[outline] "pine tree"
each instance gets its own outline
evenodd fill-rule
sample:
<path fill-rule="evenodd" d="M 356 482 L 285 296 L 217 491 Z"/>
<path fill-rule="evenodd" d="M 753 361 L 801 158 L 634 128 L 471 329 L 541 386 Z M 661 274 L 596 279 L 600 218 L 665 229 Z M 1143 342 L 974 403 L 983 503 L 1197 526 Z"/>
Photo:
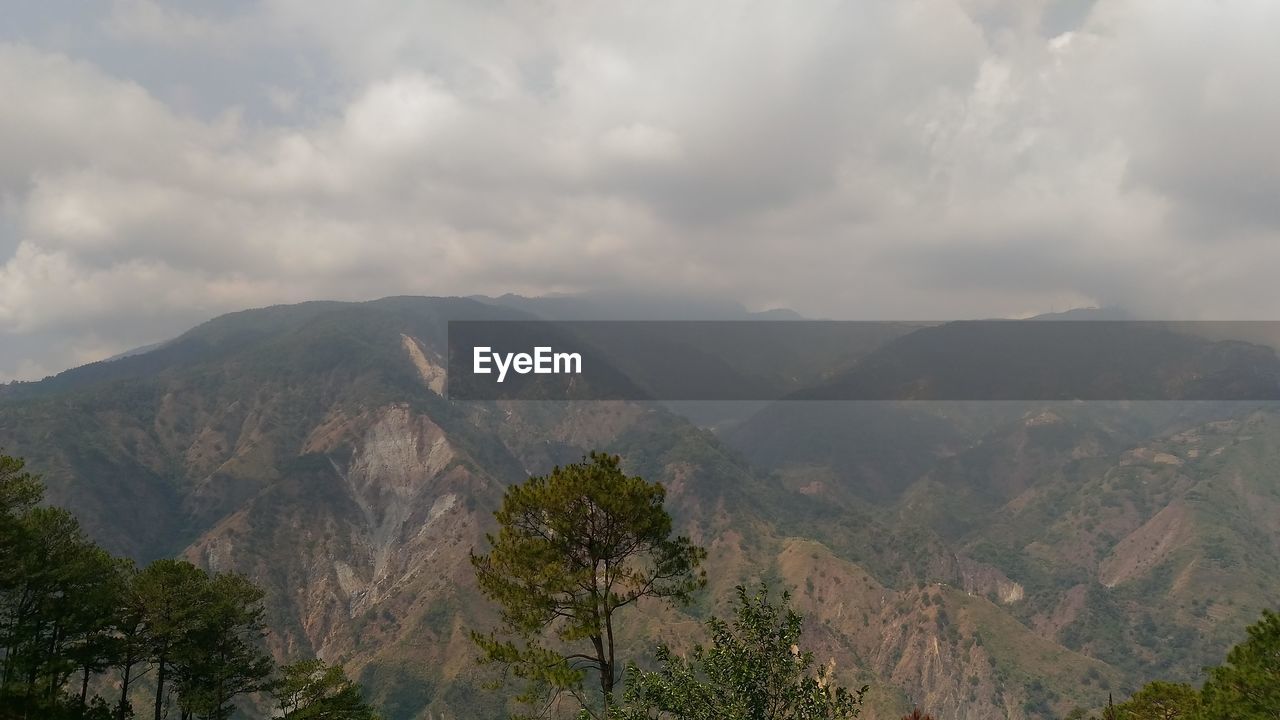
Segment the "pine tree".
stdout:
<path fill-rule="evenodd" d="M 322 660 L 314 659 L 296 662 L 282 668 L 280 681 L 273 690 L 273 695 L 282 720 L 378 720 L 378 716 L 372 707 L 364 701 L 360 685 L 348 679 L 340 666 L 327 666 Z"/>
<path fill-rule="evenodd" d="M 162 559 L 149 564 L 138 576 L 134 590 L 141 606 L 147 659 L 155 668 L 154 720 L 163 720 L 166 695 L 175 667 L 186 656 L 200 626 L 208 574 L 184 560 Z"/>
<path fill-rule="evenodd" d="M 617 614 L 646 596 L 683 604 L 706 581 L 698 569 L 706 553 L 683 537 L 672 538 L 672 519 L 663 506 L 666 493 L 661 485 L 623 474 L 619 457 L 593 453 L 581 463 L 555 468 L 549 476 L 533 478 L 506 491 L 501 509 L 495 513 L 500 533 L 488 536 L 491 552 L 472 557 L 481 591 L 501 606 L 501 626 L 496 633 L 471 635 L 482 651 L 481 662 L 503 664 L 528 685 L 518 699 L 527 703 L 568 693 L 597 717 L 612 704 L 614 692 L 621 675 L 615 648 Z M 598 678 L 598 703 L 586 696 L 583 685 L 589 670 Z"/>
<path fill-rule="evenodd" d="M 177 648 L 173 663 L 184 714 L 208 720 L 226 720 L 233 711 L 232 700 L 238 695 L 266 690 L 275 665 L 262 647 L 261 640 L 265 636 L 263 592 L 239 574 L 217 574 L 201 589 L 198 605 L 200 610 L 187 642 Z"/>
<path fill-rule="evenodd" d="M 25 471 L 25 462 L 20 459 L 0 454 L 0 520 L 13 521 L 27 511 L 35 507 L 43 497 L 43 489 L 40 483 L 39 477 Z"/>
<path fill-rule="evenodd" d="M 87 540 L 75 518 L 60 508 L 39 507 L 27 511 L 11 529 L 5 555 L 19 573 L 7 586 L 3 602 L 5 621 L 1 644 L 5 649 L 2 673 L 4 691 L 12 703 L 46 712 L 63 701 L 62 693 L 71 675 L 78 670 L 87 674 L 81 689 L 87 689 L 87 675 L 108 664 L 109 649 L 107 637 L 118 599 L 117 573 L 120 562 Z"/>
<path fill-rule="evenodd" d="M 1202 708 L 1200 692 L 1188 684 L 1154 681 L 1145 686 L 1128 700 L 1114 708 L 1113 715 L 1121 720 L 1193 720 L 1201 716 Z"/>
<path fill-rule="evenodd" d="M 26 580 L 24 563 L 29 560 L 23 552 L 30 547 L 27 536 L 29 532 L 23 520 L 42 498 L 42 488 L 37 477 L 25 472 L 22 460 L 0 454 L 0 550 L 0 614 L 0 649 L 4 654 L 4 660 L 0 667 L 0 691 L 10 679 L 12 659 L 15 651 L 17 614 L 22 603 L 22 587 Z"/>
<path fill-rule="evenodd" d="M 117 631 L 112 646 L 112 665 L 119 671 L 119 694 L 114 713 L 115 720 L 125 720 L 133 714 L 129 698 L 132 684 L 135 679 L 134 671 L 137 666 L 147 660 L 149 649 L 145 620 L 146 609 L 138 590 L 140 571 L 131 564 L 124 571 L 123 583 L 125 590 L 116 615 L 115 627 Z"/>
<path fill-rule="evenodd" d="M 129 697 L 142 665 L 155 668 L 154 718 L 166 717 L 166 702 L 175 696 L 181 720 L 224 720 L 233 714 L 235 697 L 272 688 L 274 665 L 261 643 L 265 634 L 263 592 L 240 574 L 209 574 L 184 560 L 158 560 L 139 571 L 130 560 L 113 557 L 89 540 L 74 517 L 63 509 L 37 506 L 43 494 L 38 478 L 24 471 L 22 461 L 0 455 L 0 720 L 125 720 L 134 716 Z M 338 683 L 330 672 L 317 679 L 322 707 L 346 713 L 298 716 L 371 720 L 375 717 L 359 698 L 359 689 L 337 670 Z M 93 677 L 109 672 L 118 673 L 118 701 L 88 696 Z"/>
<path fill-rule="evenodd" d="M 1238 720 L 1273 720 L 1280 716 L 1280 614 L 1265 610 L 1260 621 L 1247 629 L 1248 639 L 1231 650 L 1224 665 L 1211 669 L 1209 678 L 1203 689 L 1203 697 L 1208 717 Z"/>

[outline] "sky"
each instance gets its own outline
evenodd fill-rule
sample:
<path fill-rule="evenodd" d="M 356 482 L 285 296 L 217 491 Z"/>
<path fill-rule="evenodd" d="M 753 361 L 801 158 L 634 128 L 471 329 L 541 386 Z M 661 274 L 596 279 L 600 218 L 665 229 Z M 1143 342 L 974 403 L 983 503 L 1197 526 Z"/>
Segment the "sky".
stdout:
<path fill-rule="evenodd" d="M 0 379 L 32 379 L 164 339 L 225 311 L 313 299 L 368 299 L 397 294 L 445 295 L 627 292 L 733 298 L 753 309 L 787 306 L 812 317 L 890 319 L 1014 316 L 1085 306 L 1119 306 L 1138 316 L 1192 319 L 1277 319 L 1280 281 L 1280 3 L 1264 0 L 889 0 L 778 2 L 333 1 L 285 0 L 198 2 L 46 0 L 8 5 L 0 36 Z"/>

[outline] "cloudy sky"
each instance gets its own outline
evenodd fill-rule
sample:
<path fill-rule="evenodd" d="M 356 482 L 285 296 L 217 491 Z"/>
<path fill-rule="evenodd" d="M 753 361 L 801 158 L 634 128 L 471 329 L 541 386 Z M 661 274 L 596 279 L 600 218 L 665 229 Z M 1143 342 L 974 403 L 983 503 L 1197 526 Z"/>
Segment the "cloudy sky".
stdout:
<path fill-rule="evenodd" d="M 395 294 L 531 294 L 625 289 L 733 297 L 756 309 L 782 305 L 822 317 L 929 318 L 1016 315 L 1084 305 L 1119 305 L 1148 316 L 1276 319 L 1280 281 L 1280 3 L 1270 0 L 926 0 L 637 2 L 293 0 L 195 2 L 46 0 L 7 5 L 0 41 L 0 380 L 37 377 L 172 335 L 224 311 L 311 298 L 366 299 Z"/>

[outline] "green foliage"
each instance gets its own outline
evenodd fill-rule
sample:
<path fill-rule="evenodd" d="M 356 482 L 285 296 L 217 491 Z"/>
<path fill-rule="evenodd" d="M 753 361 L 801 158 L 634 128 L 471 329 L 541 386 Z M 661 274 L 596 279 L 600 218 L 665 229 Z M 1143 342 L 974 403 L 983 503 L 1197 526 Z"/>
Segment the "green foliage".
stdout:
<path fill-rule="evenodd" d="M 489 537 L 490 553 L 471 556 L 481 592 L 501 606 L 501 626 L 496 633 L 471 635 L 482 651 L 481 662 L 502 664 L 527 685 L 518 700 L 530 704 L 546 698 L 553 704 L 562 694 L 572 695 L 583 708 L 609 707 L 620 675 L 614 644 L 615 614 L 647 596 L 685 604 L 706 579 L 698 567 L 707 554 L 684 537 L 672 538 L 672 519 L 665 509 L 663 486 L 623 474 L 616 456 L 593 453 L 581 463 L 555 468 L 549 476 L 532 478 L 508 489 L 496 517 L 501 530 Z M 599 702 L 591 700 L 584 691 L 588 670 L 599 675 Z"/>
<path fill-rule="evenodd" d="M 112 558 L 85 540 L 74 521 L 65 511 L 53 508 L 36 508 L 23 519 L 20 541 L 10 546 L 21 570 L 18 579 L 4 592 L 4 634 L 0 643 L 5 649 L 3 680 L 4 693 L 13 696 L 18 704 L 39 708 L 55 704 L 72 673 L 83 666 L 98 667 L 107 651 L 100 631 L 110 624 L 111 601 L 116 589 L 114 583 L 115 565 Z"/>
<path fill-rule="evenodd" d="M 62 509 L 36 506 L 43 494 L 38 478 L 25 472 L 21 460 L 0 455 L 0 653 L 0 717 L 75 717 L 85 708 L 88 678 L 108 665 L 114 652 L 113 631 L 114 609 L 121 598 L 125 565 L 87 540 L 74 517 Z M 83 678 L 77 698 L 71 694 L 70 679 L 78 670 Z"/>
<path fill-rule="evenodd" d="M 232 701 L 239 695 L 267 690 L 275 666 L 260 644 L 265 634 L 261 590 L 241 576 L 233 574 L 209 574 L 184 560 L 163 559 L 153 562 L 134 577 L 126 612 L 127 662 L 145 661 L 155 669 L 155 690 L 152 715 L 158 720 L 164 717 L 168 691 L 175 690 L 182 716 L 224 720 L 233 713 Z"/>
<path fill-rule="evenodd" d="M 762 585 L 753 597 L 739 585 L 733 623 L 713 617 L 706 623 L 712 639 L 710 647 L 696 646 L 686 659 L 665 646 L 658 648 L 659 671 L 644 671 L 631 666 L 624 702 L 616 717 L 622 720 L 830 720 L 858 716 L 866 686 L 855 692 L 834 685 L 826 667 L 814 668 L 813 654 L 799 649 L 803 618 L 788 606 L 789 595 L 784 594 L 779 605 L 769 602 L 767 587 Z"/>
<path fill-rule="evenodd" d="M 281 668 L 281 678 L 273 689 L 273 697 L 281 720 L 378 720 L 378 715 L 370 705 L 363 700 L 361 687 L 346 676 L 341 666 L 327 666 L 322 660 L 314 659 L 296 662 Z"/>
<path fill-rule="evenodd" d="M 1114 707 L 1113 713 L 1117 720 L 1192 720 L 1199 717 L 1202 709 L 1200 694 L 1196 689 L 1187 684 L 1156 681 L 1147 685 L 1127 701 Z"/>
<path fill-rule="evenodd" d="M 1223 665 L 1209 669 L 1209 679 L 1199 693 L 1191 685 L 1159 681 L 1151 682 L 1124 703 L 1106 708 L 1102 716 L 1106 720 L 1272 720 L 1280 716 L 1280 614 L 1264 610 L 1262 620 L 1247 629 L 1248 639 L 1230 651 Z"/>
<path fill-rule="evenodd" d="M 178 655 L 176 665 L 183 705 L 188 712 L 212 720 L 225 720 L 232 712 L 231 700 L 237 696 L 267 689 L 275 665 L 260 644 L 265 632 L 262 601 L 263 592 L 243 576 L 234 574 L 219 574 L 210 577 L 199 594 L 200 613 L 188 643 Z"/>
<path fill-rule="evenodd" d="M 265 634 L 263 592 L 240 574 L 209 574 L 184 560 L 157 560 L 138 572 L 130 561 L 114 557 L 88 540 L 75 518 L 64 509 L 37 506 L 43 492 L 38 478 L 24 472 L 22 461 L 0 455 L 0 720 L 123 720 L 134 717 L 130 696 L 142 668 L 154 668 L 154 718 L 168 717 L 172 699 L 182 720 L 225 720 L 233 715 L 235 697 L 271 688 L 275 666 L 261 645 Z M 359 689 L 337 671 L 338 683 L 331 672 L 322 673 L 312 694 L 324 701 L 322 707 L 344 708 L 348 714 L 296 715 L 302 717 L 375 720 L 371 711 L 359 714 Z M 119 694 L 115 700 L 89 695 L 90 688 L 110 688 L 112 674 Z"/>
<path fill-rule="evenodd" d="M 208 580 L 207 574 L 202 570 L 184 561 L 163 558 L 148 565 L 136 578 L 133 591 L 142 612 L 145 643 L 148 660 L 155 669 L 156 684 L 153 707 L 155 720 L 162 720 L 167 687 L 180 657 L 188 652 L 193 644 L 199 621 L 199 605 L 192 601 L 200 596 Z"/>
<path fill-rule="evenodd" d="M 1247 629 L 1248 639 L 1231 650 L 1224 664 L 1211 670 L 1203 691 L 1203 697 L 1208 716 L 1212 718 L 1230 718 L 1234 720 L 1272 720 L 1280 716 L 1280 614 L 1264 610 L 1262 620 Z"/>
<path fill-rule="evenodd" d="M 42 499 L 43 491 L 38 478 L 24 471 L 24 462 L 18 458 L 0 455 L 0 519 L 11 522 L 24 512 L 34 507 Z"/>

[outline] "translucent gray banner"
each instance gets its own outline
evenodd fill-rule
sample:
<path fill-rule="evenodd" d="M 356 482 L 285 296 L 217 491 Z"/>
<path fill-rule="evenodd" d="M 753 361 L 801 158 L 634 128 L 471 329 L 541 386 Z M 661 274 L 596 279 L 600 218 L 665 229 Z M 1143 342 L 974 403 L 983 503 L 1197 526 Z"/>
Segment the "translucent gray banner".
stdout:
<path fill-rule="evenodd" d="M 1280 321 L 1173 322 L 1165 321 L 983 321 L 941 322 L 783 321 L 652 321 L 459 321 L 449 322 L 448 395 L 461 400 L 1271 400 L 1280 399 Z"/>

